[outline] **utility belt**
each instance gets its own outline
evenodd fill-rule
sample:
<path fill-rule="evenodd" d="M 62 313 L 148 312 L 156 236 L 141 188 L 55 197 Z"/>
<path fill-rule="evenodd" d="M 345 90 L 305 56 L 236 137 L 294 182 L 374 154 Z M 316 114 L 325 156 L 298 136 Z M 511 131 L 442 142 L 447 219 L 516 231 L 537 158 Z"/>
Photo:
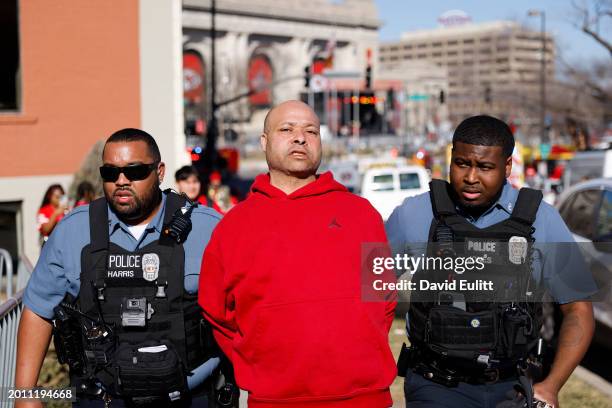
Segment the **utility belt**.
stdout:
<path fill-rule="evenodd" d="M 479 357 L 472 361 L 468 361 L 440 356 L 422 347 L 407 347 L 404 343 L 398 360 L 398 372 L 400 376 L 405 376 L 409 368 L 426 379 L 450 387 L 456 387 L 461 382 L 472 384 L 492 384 L 503 381 L 515 380 L 521 375 L 527 375 L 531 378 L 537 378 L 541 369 L 541 364 L 536 360 L 532 359 L 488 361 L 486 363 Z"/>
<path fill-rule="evenodd" d="M 133 343 L 121 338 L 115 332 L 115 327 L 100 320 L 89 317 L 75 307 L 68 299 L 55 308 L 54 329 L 54 341 L 58 355 L 59 362 L 68 364 L 78 392 L 91 396 L 108 395 L 124 398 L 158 398 L 170 402 L 182 399 L 189 394 L 186 377 L 187 370 L 172 342 L 164 339 L 149 340 Z"/>
<path fill-rule="evenodd" d="M 192 400 L 203 396 L 207 396 L 207 403 L 209 408 L 237 408 L 239 400 L 239 390 L 232 378 L 227 378 L 217 370 L 207 379 L 195 389 L 182 394 L 176 398 L 172 399 L 165 396 L 154 395 L 113 397 L 110 393 L 105 392 L 93 379 L 84 380 L 76 378 L 71 378 L 71 383 L 76 385 L 77 400 L 103 401 L 106 407 L 113 407 L 112 400 L 120 398 L 125 406 L 134 408 L 159 406 L 174 407 L 188 407 L 192 406 Z"/>
<path fill-rule="evenodd" d="M 224 356 L 219 352 L 205 321 L 200 321 L 200 347 L 209 351 L 209 356 L 220 355 L 222 376 L 218 371 L 193 390 L 188 389 L 186 376 L 187 370 L 172 343 L 164 340 L 149 340 L 136 344 L 120 341 L 114 333 L 113 326 L 87 316 L 82 313 L 74 306 L 72 297 L 70 295 L 55 309 L 54 328 L 54 340 L 59 362 L 69 364 L 72 384 L 76 386 L 78 399 L 105 400 L 107 407 L 112 399 L 121 398 L 127 405 L 136 407 L 156 405 L 181 406 L 195 396 L 208 395 L 210 407 L 233 407 L 237 405 L 239 391 L 235 384 L 231 366 Z"/>

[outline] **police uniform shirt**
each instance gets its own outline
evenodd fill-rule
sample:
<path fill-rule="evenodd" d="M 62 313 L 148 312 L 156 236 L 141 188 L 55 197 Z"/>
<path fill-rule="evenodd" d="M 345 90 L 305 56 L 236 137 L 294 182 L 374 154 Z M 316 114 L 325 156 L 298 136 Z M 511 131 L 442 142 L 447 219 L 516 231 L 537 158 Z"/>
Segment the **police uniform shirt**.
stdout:
<path fill-rule="evenodd" d="M 23 301 L 26 307 L 43 318 L 49 319 L 53 318 L 53 310 L 68 292 L 77 297 L 80 287 L 81 251 L 90 241 L 89 205 L 78 207 L 71 212 L 57 225 L 43 249 L 26 288 Z M 184 284 L 186 292 L 193 293 L 197 292 L 199 275 L 203 253 L 212 233 L 221 216 L 210 208 L 199 206 L 193 210 L 191 217 L 192 229 L 184 243 L 185 259 L 185 271 Z M 164 192 L 159 210 L 138 240 L 129 232 L 129 226 L 118 219 L 117 215 L 109 209 L 109 241 L 129 251 L 135 251 L 158 239 L 162 230 L 166 197 Z"/>
<path fill-rule="evenodd" d="M 571 233 L 555 208 L 542 201 L 538 209 L 533 227 L 534 229 L 535 247 L 541 249 L 537 253 L 534 265 L 534 276 L 543 284 L 555 301 L 562 304 L 585 299 L 597 292 L 596 284 L 587 268 Z M 395 253 L 402 253 L 408 247 L 417 252 L 423 253 L 429 237 L 429 231 L 433 217 L 430 195 L 429 192 L 408 198 L 394 210 L 386 223 L 386 230 L 389 241 Z M 457 207 L 458 213 L 475 226 L 482 229 L 508 219 L 515 206 L 519 191 L 513 188 L 509 183 L 505 182 L 500 196 L 496 203 L 476 219 L 464 213 Z"/>

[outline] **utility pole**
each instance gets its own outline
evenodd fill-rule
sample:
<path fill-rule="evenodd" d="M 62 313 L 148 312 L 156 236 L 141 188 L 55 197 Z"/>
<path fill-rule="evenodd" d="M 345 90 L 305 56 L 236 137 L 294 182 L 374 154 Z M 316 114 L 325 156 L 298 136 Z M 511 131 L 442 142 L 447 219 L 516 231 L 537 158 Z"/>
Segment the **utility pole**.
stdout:
<path fill-rule="evenodd" d="M 216 102 L 216 20 L 216 0 L 211 0 L 211 83 L 210 92 L 211 112 L 208 124 L 206 144 L 204 152 L 204 163 L 203 174 L 204 180 L 208 181 L 208 176 L 216 162 L 217 153 L 216 144 L 219 132 L 217 120 L 217 114 L 218 106 Z"/>
<path fill-rule="evenodd" d="M 541 17 L 541 39 L 542 43 L 541 56 L 541 122 L 541 131 L 542 139 L 544 143 L 549 143 L 548 136 L 546 129 L 546 40 L 545 23 L 546 19 L 544 10 L 542 10 L 540 15 Z"/>
<path fill-rule="evenodd" d="M 544 10 L 528 10 L 528 16 L 539 16 L 541 25 L 540 33 L 541 35 L 541 62 L 540 85 L 541 97 L 540 95 L 541 109 L 540 125 L 541 139 L 541 143 L 547 143 L 549 142 L 546 130 L 546 18 Z"/>

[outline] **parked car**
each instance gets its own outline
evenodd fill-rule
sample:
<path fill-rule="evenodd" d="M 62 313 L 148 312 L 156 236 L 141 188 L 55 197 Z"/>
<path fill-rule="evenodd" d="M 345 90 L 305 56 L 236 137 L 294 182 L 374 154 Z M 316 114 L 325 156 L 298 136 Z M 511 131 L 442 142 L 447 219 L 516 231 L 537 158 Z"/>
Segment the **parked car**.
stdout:
<path fill-rule="evenodd" d="M 584 151 L 576 153 L 574 157 L 569 161 L 564 171 L 563 180 L 564 188 L 566 189 L 580 182 L 598 178 L 612 178 L 612 149 L 607 150 L 602 150 Z"/>
<path fill-rule="evenodd" d="M 363 178 L 361 190 L 362 197 L 368 199 L 373 206 L 377 209 L 385 222 L 391 214 L 393 210 L 403 202 L 405 198 L 419 194 L 428 191 L 428 185 L 430 178 L 426 169 L 420 166 L 402 166 L 400 167 L 394 167 L 374 168 L 366 171 Z"/>
<path fill-rule="evenodd" d="M 595 318 L 601 329 L 607 332 L 612 331 L 612 195 L 612 178 L 599 178 L 576 184 L 564 192 L 557 201 L 557 208 L 578 243 L 588 263 L 592 274 L 599 288 L 599 292 L 596 300 L 593 304 Z M 612 347 L 612 340 L 609 336 L 595 336 Z"/>

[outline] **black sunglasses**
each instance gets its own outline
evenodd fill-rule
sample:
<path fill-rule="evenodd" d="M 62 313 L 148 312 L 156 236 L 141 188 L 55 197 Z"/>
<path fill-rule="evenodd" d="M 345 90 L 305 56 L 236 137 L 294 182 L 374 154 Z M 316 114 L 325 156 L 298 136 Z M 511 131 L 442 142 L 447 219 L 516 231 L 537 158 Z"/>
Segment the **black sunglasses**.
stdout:
<path fill-rule="evenodd" d="M 123 167 L 119 167 L 107 165 L 101 166 L 99 169 L 101 177 L 104 182 L 114 182 L 118 179 L 120 174 L 123 173 L 128 180 L 133 181 L 145 180 L 153 170 L 157 168 L 158 162 L 154 162 L 149 164 L 139 164 Z"/>

